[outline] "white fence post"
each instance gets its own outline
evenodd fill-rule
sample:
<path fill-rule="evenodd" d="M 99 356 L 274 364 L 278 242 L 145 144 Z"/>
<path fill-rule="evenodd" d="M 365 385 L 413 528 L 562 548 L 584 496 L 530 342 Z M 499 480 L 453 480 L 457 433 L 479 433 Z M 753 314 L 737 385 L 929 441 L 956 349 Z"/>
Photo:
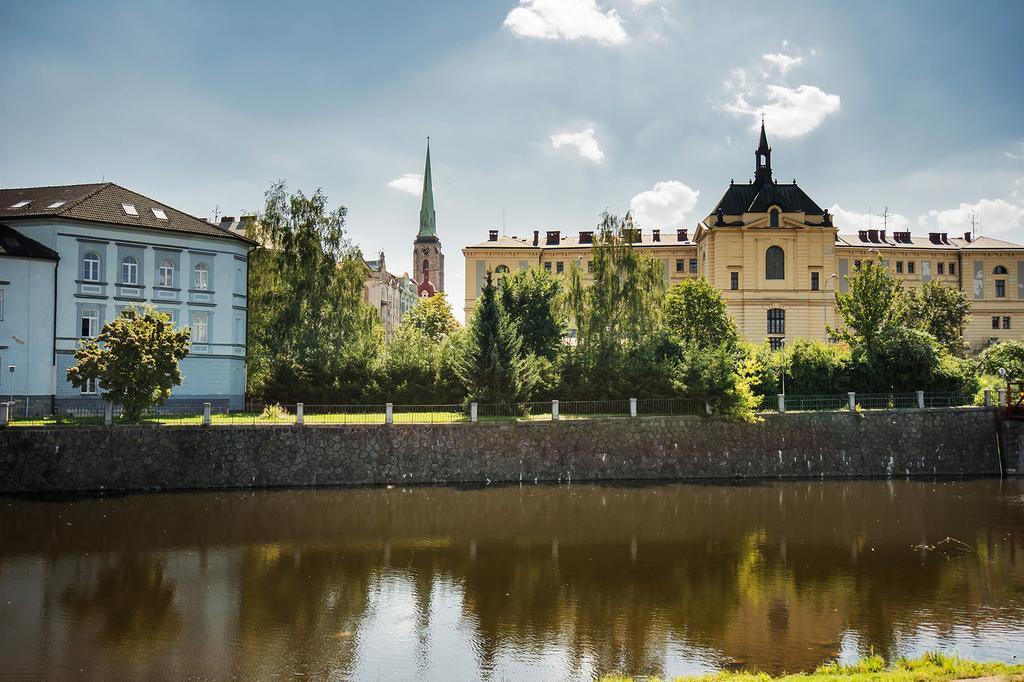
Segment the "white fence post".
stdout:
<path fill-rule="evenodd" d="M 998 389 L 998 405 L 1001 407 L 1005 407 L 1007 404 L 1007 396 L 1005 387 Z"/>
<path fill-rule="evenodd" d="M 925 405 L 924 396 L 924 391 L 918 390 L 916 393 L 917 401 L 917 405 L 919 409 L 924 409 Z"/>
<path fill-rule="evenodd" d="M 470 421 L 474 423 L 478 421 L 478 402 L 471 402 L 470 407 Z"/>
<path fill-rule="evenodd" d="M 296 425 L 304 425 L 304 403 L 296 403 Z"/>
<path fill-rule="evenodd" d="M 10 421 L 10 408 L 11 404 L 7 402 L 2 402 L 4 403 L 0 403 L 0 426 L 7 426 Z"/>
<path fill-rule="evenodd" d="M 781 414 L 785 413 L 786 410 L 785 405 L 785 394 L 777 394 L 778 408 L 778 412 Z"/>
<path fill-rule="evenodd" d="M 637 408 L 637 398 L 629 398 L 629 402 L 630 416 L 632 417 L 636 417 L 638 413 Z"/>
<path fill-rule="evenodd" d="M 559 418 L 559 401 L 553 398 L 551 408 L 551 417 L 552 421 L 557 421 Z"/>
<path fill-rule="evenodd" d="M 852 392 L 848 392 L 848 407 L 850 411 L 854 411 L 856 408 L 856 403 L 855 392 L 850 391 Z"/>
<path fill-rule="evenodd" d="M 104 426 L 111 426 L 113 421 L 113 405 L 110 401 L 105 403 L 104 418 Z"/>
<path fill-rule="evenodd" d="M 393 424 L 393 403 L 388 402 L 385 407 L 386 411 L 385 414 L 385 418 L 386 424 Z"/>
<path fill-rule="evenodd" d="M 992 400 L 991 389 L 984 389 L 984 408 L 992 408 Z"/>
<path fill-rule="evenodd" d="M 210 402 L 203 402 L 203 420 L 202 422 L 203 426 L 210 426 L 212 422 L 212 407 Z"/>

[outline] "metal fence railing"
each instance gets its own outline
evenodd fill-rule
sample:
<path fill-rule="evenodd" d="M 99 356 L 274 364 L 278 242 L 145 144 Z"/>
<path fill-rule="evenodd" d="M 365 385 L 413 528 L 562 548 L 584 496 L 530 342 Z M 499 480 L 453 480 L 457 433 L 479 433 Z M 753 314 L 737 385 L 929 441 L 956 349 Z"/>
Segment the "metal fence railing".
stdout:
<path fill-rule="evenodd" d="M 250 403 L 239 409 L 230 409 L 226 403 L 210 404 L 209 423 L 214 426 L 291 426 L 300 423 L 310 425 L 450 424 L 458 423 L 505 421 L 549 421 L 555 418 L 555 400 L 517 403 L 477 403 L 475 409 L 468 404 L 407 405 L 377 404 L 351 405 L 323 405 Z M 557 401 L 557 419 L 566 420 L 660 416 L 705 415 L 712 411 L 703 400 L 681 398 L 627 399 L 585 401 L 575 400 Z M 960 407 L 974 405 L 973 396 L 959 393 L 928 393 L 907 392 L 903 393 L 854 393 L 854 404 L 862 410 L 887 410 Z M 78 425 L 104 425 L 108 419 L 107 404 L 100 401 L 84 401 L 64 404 L 50 414 L 26 416 L 25 411 L 10 410 L 11 424 L 19 426 Z M 203 408 L 193 403 L 173 404 L 146 409 L 138 423 L 159 426 L 196 426 L 207 423 Z M 816 395 L 788 395 L 784 397 L 785 412 L 846 411 L 850 409 L 850 394 Z M 778 396 L 765 396 L 757 409 L 762 412 L 779 412 Z M 113 424 L 128 424 L 119 406 L 112 406 L 108 415 Z"/>

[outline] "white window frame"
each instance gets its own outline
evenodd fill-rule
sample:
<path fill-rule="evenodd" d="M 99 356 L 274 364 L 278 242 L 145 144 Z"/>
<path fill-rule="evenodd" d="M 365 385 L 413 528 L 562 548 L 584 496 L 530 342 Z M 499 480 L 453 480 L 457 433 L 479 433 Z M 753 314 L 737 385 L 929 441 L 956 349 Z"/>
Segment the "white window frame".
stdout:
<path fill-rule="evenodd" d="M 82 277 L 83 281 L 98 282 L 101 262 L 99 255 L 92 251 L 84 255 L 82 262 Z"/>
<path fill-rule="evenodd" d="M 207 264 L 202 262 L 195 266 L 193 273 L 193 288 L 197 290 L 201 290 L 205 291 L 209 289 L 209 268 Z"/>
<path fill-rule="evenodd" d="M 99 332 L 99 309 L 91 307 L 82 307 L 80 322 L 83 323 L 87 320 L 89 321 L 88 330 L 89 333 L 83 333 L 81 338 L 95 338 Z M 84 323 L 80 327 L 80 332 L 84 330 Z"/>
<path fill-rule="evenodd" d="M 191 342 L 195 344 L 209 344 L 209 313 L 203 312 L 197 312 L 192 315 L 191 336 Z"/>
<path fill-rule="evenodd" d="M 174 270 L 175 270 L 173 262 L 168 259 L 163 259 L 160 264 L 158 271 L 158 286 L 170 288 L 174 286 Z"/>
<path fill-rule="evenodd" d="M 139 283 L 138 276 L 138 262 L 136 258 L 132 256 L 127 256 L 122 260 L 121 279 L 123 284 L 137 285 Z"/>
<path fill-rule="evenodd" d="M 98 382 L 96 378 L 89 378 L 82 384 L 81 391 L 81 395 L 96 395 L 98 392 Z"/>
<path fill-rule="evenodd" d="M 123 202 L 121 206 L 126 215 L 135 216 L 139 216 L 138 211 L 134 204 Z"/>

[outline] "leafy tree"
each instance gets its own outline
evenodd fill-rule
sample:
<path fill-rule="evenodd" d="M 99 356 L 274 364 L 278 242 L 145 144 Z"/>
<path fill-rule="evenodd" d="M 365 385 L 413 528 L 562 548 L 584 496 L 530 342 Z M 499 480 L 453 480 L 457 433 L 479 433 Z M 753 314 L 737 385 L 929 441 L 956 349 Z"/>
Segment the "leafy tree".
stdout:
<path fill-rule="evenodd" d="M 90 381 L 95 380 L 102 391 L 101 397 L 108 402 L 121 405 L 125 419 L 137 422 L 146 408 L 163 403 L 169 396 L 173 387 L 182 384 L 179 361 L 188 354 L 190 329 L 175 329 L 169 317 L 150 308 L 140 311 L 134 308 L 128 308 L 112 321 L 104 325 L 98 337 L 82 342 L 75 353 L 76 364 L 67 370 L 67 380 L 78 389 Z"/>
<path fill-rule="evenodd" d="M 1000 368 L 1007 370 L 1007 380 L 1019 380 L 1024 379 L 1024 342 L 1016 341 L 1007 341 L 992 345 L 982 351 L 978 359 L 979 368 L 984 374 L 998 376 Z"/>
<path fill-rule="evenodd" d="M 500 305 L 513 323 L 522 339 L 524 352 L 553 361 L 565 335 L 565 325 L 557 314 L 557 302 L 561 293 L 560 281 L 544 270 L 532 268 L 505 277 L 498 288 Z"/>
<path fill-rule="evenodd" d="M 508 316 L 499 306 L 492 273 L 488 271 L 482 291 L 469 326 L 469 345 L 467 355 L 461 374 L 467 388 L 469 400 L 485 403 L 515 403 L 528 399 L 537 383 L 536 367 L 527 362 L 522 353 L 522 340 Z"/>
<path fill-rule="evenodd" d="M 738 339 L 735 323 L 728 314 L 725 302 L 720 293 L 704 278 L 685 280 L 673 286 L 662 300 L 662 319 L 665 327 L 673 338 L 686 345 L 693 344 L 700 348 L 717 347 L 723 345 L 734 346 Z"/>
<path fill-rule="evenodd" d="M 759 406 L 761 399 L 755 392 L 758 380 L 759 369 L 756 357 L 726 343 L 715 346 L 702 346 L 692 343 L 685 347 L 674 373 L 674 385 L 680 396 L 705 401 L 713 413 L 751 421 L 755 420 L 754 410 Z"/>
<path fill-rule="evenodd" d="M 959 355 L 965 350 L 964 335 L 970 310 L 970 304 L 965 293 L 934 279 L 928 281 L 919 289 L 911 293 L 908 298 L 910 321 L 916 326 L 934 336 L 943 347 L 950 352 Z"/>
<path fill-rule="evenodd" d="M 436 342 L 459 328 L 459 324 L 452 312 L 452 308 L 443 291 L 428 297 L 419 299 L 412 309 L 408 311 L 400 323 L 411 325 L 418 329 L 431 341 Z"/>
<path fill-rule="evenodd" d="M 850 347 L 842 343 L 826 343 L 818 340 L 798 339 L 780 350 L 772 351 L 765 345 L 757 347 L 755 352 L 761 365 L 760 390 L 763 395 L 774 396 L 781 392 L 781 374 L 786 371 L 786 393 L 794 395 L 831 395 L 842 394 L 855 389 L 851 375 L 852 356 Z"/>
<path fill-rule="evenodd" d="M 852 371 L 857 392 L 906 392 L 929 389 L 933 384 L 933 378 L 940 365 L 943 352 L 931 335 L 918 329 L 899 325 L 892 325 L 882 328 L 871 345 L 854 348 L 852 358 Z"/>
<path fill-rule="evenodd" d="M 309 197 L 300 191 L 290 194 L 282 180 L 269 188 L 264 209 L 247 233 L 260 245 L 250 259 L 249 319 L 250 390 L 278 400 L 349 400 L 359 396 L 373 379 L 373 367 L 379 358 L 382 330 L 376 313 L 362 298 L 367 270 L 359 252 L 346 235 L 344 226 L 347 209 L 343 206 L 329 211 L 325 194 L 319 189 Z"/>
<path fill-rule="evenodd" d="M 832 337 L 849 343 L 851 347 L 871 346 L 883 331 L 890 327 L 906 325 L 909 321 L 907 298 L 901 283 L 881 262 L 877 256 L 873 259 L 865 260 L 853 275 L 847 278 L 849 284 L 848 293 L 836 292 L 836 307 L 843 319 L 844 327 L 839 329 L 827 328 Z"/>

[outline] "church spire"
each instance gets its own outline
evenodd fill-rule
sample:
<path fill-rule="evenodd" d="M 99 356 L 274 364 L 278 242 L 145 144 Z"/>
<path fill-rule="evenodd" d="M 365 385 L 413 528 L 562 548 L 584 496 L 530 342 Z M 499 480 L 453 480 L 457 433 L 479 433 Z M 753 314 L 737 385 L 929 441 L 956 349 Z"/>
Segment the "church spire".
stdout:
<path fill-rule="evenodd" d="M 768 144 L 764 122 L 763 114 L 762 116 L 759 145 L 755 153 L 756 160 L 755 169 L 755 184 L 760 185 L 772 182 L 771 156 L 771 149 Z"/>
<path fill-rule="evenodd" d="M 430 159 L 429 138 L 428 136 L 423 186 L 418 237 L 431 237 L 436 236 L 436 221 L 432 188 L 431 168 Z"/>

